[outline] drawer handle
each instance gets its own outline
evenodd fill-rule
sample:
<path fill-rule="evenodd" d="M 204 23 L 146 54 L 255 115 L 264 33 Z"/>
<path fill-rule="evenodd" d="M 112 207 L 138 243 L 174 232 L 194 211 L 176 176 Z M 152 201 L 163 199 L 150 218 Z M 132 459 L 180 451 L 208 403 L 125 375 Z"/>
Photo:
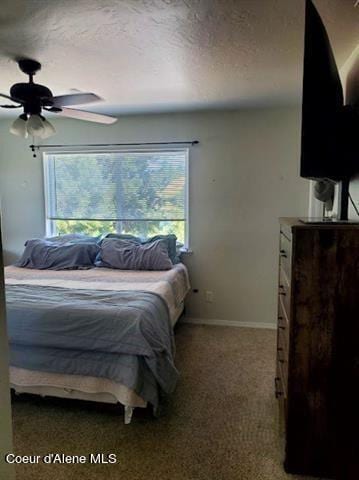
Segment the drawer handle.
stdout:
<path fill-rule="evenodd" d="M 284 330 L 286 329 L 286 327 L 281 325 L 279 325 L 278 328 Z"/>
<path fill-rule="evenodd" d="M 280 256 L 283 258 L 287 258 L 287 254 L 285 250 L 280 250 Z"/>
<path fill-rule="evenodd" d="M 275 397 L 277 398 L 284 395 L 284 392 L 278 389 L 277 383 L 281 380 L 279 379 L 281 378 L 277 377 L 275 379 Z"/>
<path fill-rule="evenodd" d="M 279 363 L 285 363 L 285 358 L 282 357 L 285 356 L 283 350 L 281 351 L 279 351 L 277 357 L 277 359 Z M 283 355 L 282 353 L 283 351 Z"/>
<path fill-rule="evenodd" d="M 279 292 L 279 295 L 286 296 L 286 292 Z"/>

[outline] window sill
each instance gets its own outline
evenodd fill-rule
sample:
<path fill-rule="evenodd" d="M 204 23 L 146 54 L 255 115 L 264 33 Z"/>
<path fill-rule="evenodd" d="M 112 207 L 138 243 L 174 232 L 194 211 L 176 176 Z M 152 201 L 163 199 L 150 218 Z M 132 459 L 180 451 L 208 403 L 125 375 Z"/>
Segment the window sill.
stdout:
<path fill-rule="evenodd" d="M 181 254 L 190 255 L 194 254 L 193 253 L 193 250 L 189 248 L 183 247 L 181 248 L 179 249 L 181 250 L 179 250 Z"/>

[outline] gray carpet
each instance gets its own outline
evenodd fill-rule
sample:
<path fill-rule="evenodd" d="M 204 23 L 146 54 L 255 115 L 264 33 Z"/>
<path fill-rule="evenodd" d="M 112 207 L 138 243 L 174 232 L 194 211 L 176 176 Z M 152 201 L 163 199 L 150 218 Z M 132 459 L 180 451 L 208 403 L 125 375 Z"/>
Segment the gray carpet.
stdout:
<path fill-rule="evenodd" d="M 13 401 L 15 446 L 15 453 L 44 455 L 50 452 L 84 455 L 91 453 L 116 453 L 118 461 L 116 465 L 95 465 L 87 463 L 83 465 L 22 465 L 17 468 L 17 480 L 91 480 L 95 479 L 148 480 L 259 480 L 306 479 L 285 474 L 282 467 L 282 439 L 279 433 L 277 405 L 273 393 L 273 384 L 275 357 L 275 332 L 267 330 L 187 325 L 178 325 L 176 334 L 177 350 L 176 362 L 182 376 L 176 391 L 168 401 L 165 414 L 160 419 L 153 419 L 147 410 L 136 410 L 132 424 L 125 427 L 120 408 L 82 402 L 45 399 L 27 396 L 17 398 Z"/>

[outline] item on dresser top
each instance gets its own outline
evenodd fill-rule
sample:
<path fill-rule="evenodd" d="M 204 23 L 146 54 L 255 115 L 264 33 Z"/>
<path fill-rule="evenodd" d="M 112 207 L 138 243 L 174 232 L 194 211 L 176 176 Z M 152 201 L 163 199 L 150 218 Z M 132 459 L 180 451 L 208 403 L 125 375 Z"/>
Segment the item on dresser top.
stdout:
<path fill-rule="evenodd" d="M 167 270 L 171 269 L 173 265 L 168 253 L 166 241 L 163 239 L 144 244 L 140 244 L 127 240 L 123 240 L 115 238 L 106 238 L 101 243 L 101 248 L 95 262 L 96 266 L 100 267 L 115 268 L 125 270 Z"/>
<path fill-rule="evenodd" d="M 100 249 L 99 245 L 93 242 L 67 243 L 61 243 L 40 239 L 34 239 L 26 241 L 24 251 L 20 259 L 15 265 L 19 267 L 35 269 L 49 269 L 56 270 L 69 269 L 90 268 L 94 266 L 94 262 Z"/>

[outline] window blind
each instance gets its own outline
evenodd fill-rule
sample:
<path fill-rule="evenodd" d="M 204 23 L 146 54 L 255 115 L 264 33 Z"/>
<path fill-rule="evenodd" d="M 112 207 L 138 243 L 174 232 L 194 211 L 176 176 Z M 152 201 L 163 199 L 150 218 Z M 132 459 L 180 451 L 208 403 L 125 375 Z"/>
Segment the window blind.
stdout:
<path fill-rule="evenodd" d="M 52 220 L 85 220 L 136 221 L 186 221 L 186 214 L 187 150 L 180 149 L 168 151 L 88 153 L 45 153 L 47 172 L 47 219 Z"/>

